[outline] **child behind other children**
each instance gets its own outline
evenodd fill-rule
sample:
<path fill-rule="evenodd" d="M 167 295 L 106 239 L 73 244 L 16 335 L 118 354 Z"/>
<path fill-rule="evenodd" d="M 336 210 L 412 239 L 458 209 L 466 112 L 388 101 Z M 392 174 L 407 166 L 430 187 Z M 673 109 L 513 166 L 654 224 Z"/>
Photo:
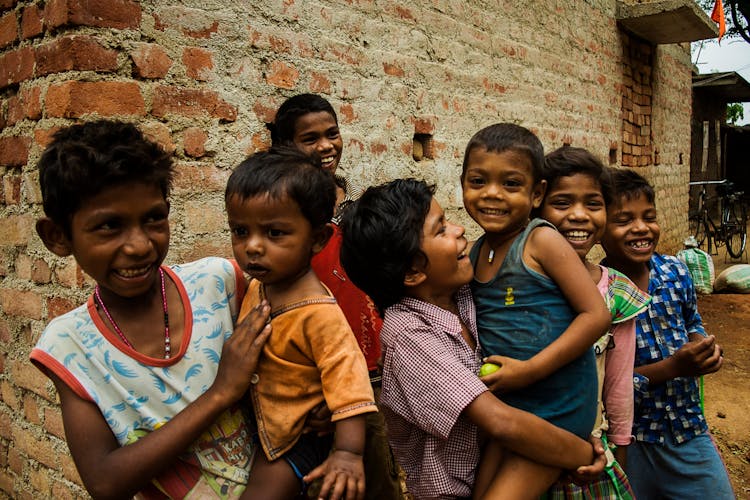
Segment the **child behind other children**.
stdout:
<path fill-rule="evenodd" d="M 576 253 L 551 224 L 541 219 L 529 220 L 532 210 L 539 207 L 547 185 L 541 177 L 543 148 L 538 138 L 527 129 L 514 124 L 500 123 L 482 129 L 472 137 L 466 148 L 461 178 L 465 209 L 486 233 L 472 246 L 470 254 L 475 274 L 471 287 L 477 309 L 477 323 L 482 349 L 488 360 L 502 368 L 482 379 L 494 390 L 503 392 L 503 400 L 509 404 L 533 413 L 584 438 L 589 436 L 595 423 L 597 382 L 592 345 L 608 330 L 610 315 L 594 284 L 580 279 L 587 271 Z M 476 488 L 491 495 L 503 489 L 501 478 L 494 469 L 515 463 L 520 483 L 528 486 L 523 495 L 535 496 L 543 493 L 559 476 L 561 470 L 540 465 L 510 454 L 500 454 L 497 446 L 490 446 L 484 453 Z"/>
<path fill-rule="evenodd" d="M 594 434 L 602 437 L 611 445 L 616 445 L 613 457 L 610 453 L 607 469 L 597 481 L 586 485 L 558 484 L 549 492 L 549 498 L 600 498 L 623 499 L 632 498 L 632 490 L 620 465 L 625 463 L 627 447 L 630 443 L 633 418 L 633 394 L 632 373 L 635 351 L 635 316 L 647 308 L 650 297 L 639 289 L 626 277 L 614 269 L 594 264 L 586 260 L 586 256 L 603 235 L 607 220 L 607 209 L 611 201 L 611 183 L 608 171 L 588 150 L 574 147 L 562 147 L 545 156 L 543 176 L 548 185 L 539 215 L 553 224 L 572 246 L 584 264 L 611 312 L 613 327 L 595 343 L 597 367 L 599 408 Z"/>
<path fill-rule="evenodd" d="M 634 443 L 629 446 L 627 457 L 627 473 L 637 498 L 645 500 L 663 498 L 735 498 L 725 468 L 709 433 L 700 405 L 700 396 L 697 377 L 720 370 L 724 358 L 713 336 L 706 336 L 697 307 L 697 298 L 687 267 L 675 257 L 662 255 L 656 252 L 660 232 L 653 188 L 646 179 L 633 171 L 612 169 L 614 191 L 612 207 L 608 212 L 607 226 L 601 241 L 607 256 L 604 263 L 622 272 L 653 297 L 648 309 L 637 317 L 636 326 Z"/>
<path fill-rule="evenodd" d="M 269 313 L 256 310 L 232 333 L 233 326 L 246 285 L 242 272 L 229 260 L 210 258 L 179 266 L 161 266 L 169 246 L 169 192 L 173 170 L 171 158 L 130 124 L 101 120 L 58 130 L 39 162 L 40 180 L 45 215 L 35 226 L 46 247 L 60 257 L 72 255 L 83 270 L 96 281 L 95 293 L 81 306 L 50 321 L 32 352 L 31 361 L 52 379 L 59 394 L 66 439 L 83 484 L 93 497 L 126 498 L 139 494 L 142 498 L 185 497 L 238 498 L 246 484 L 252 448 L 242 413 L 234 403 L 247 391 L 263 342 L 271 332 L 269 326 L 256 338 Z"/>
<path fill-rule="evenodd" d="M 447 221 L 430 188 L 424 182 L 406 179 L 369 189 L 345 214 L 342 224 L 343 240 L 341 259 L 349 275 L 375 302 L 385 316 L 381 337 L 384 356 L 381 403 L 388 425 L 389 439 L 397 459 L 405 471 L 408 490 L 417 498 L 458 498 L 471 496 L 479 457 L 481 431 L 507 448 L 536 462 L 560 468 L 571 468 L 592 461 L 591 445 L 531 414 L 507 406 L 490 393 L 477 376 L 481 362 L 473 303 L 468 285 L 473 275 L 463 228 Z M 532 498 L 524 479 L 507 470 L 505 488 L 493 498 Z"/>
<path fill-rule="evenodd" d="M 350 497 L 360 498 L 364 493 L 362 454 L 364 446 L 364 413 L 376 411 L 366 365 L 344 316 L 330 292 L 319 280 L 309 265 L 311 258 L 325 246 L 330 235 L 329 221 L 332 215 L 335 197 L 333 178 L 309 157 L 296 149 L 289 148 L 257 153 L 241 163 L 230 176 L 225 197 L 234 255 L 243 270 L 252 278 L 239 317 L 264 300 L 269 301 L 274 334 L 265 345 L 257 370 L 257 382 L 250 387 L 259 440 L 264 452 L 257 455 L 244 497 L 253 498 L 262 493 L 264 498 L 290 499 L 300 492 L 306 482 L 325 475 L 320 497 L 331 494 L 336 498 L 344 492 Z M 331 410 L 336 427 L 333 452 L 329 456 L 331 437 L 302 432 L 307 414 L 324 400 Z"/>
<path fill-rule="evenodd" d="M 381 376 L 378 364 L 381 354 L 379 337 L 382 321 L 371 299 L 352 283 L 340 262 L 341 234 L 339 226 L 341 215 L 350 203 L 361 195 L 361 191 L 345 178 L 337 173 L 343 150 L 343 141 L 334 109 L 326 99 L 314 94 L 298 94 L 284 101 L 277 111 L 271 130 L 273 146 L 293 146 L 309 155 L 316 154 L 321 158 L 321 167 L 335 175 L 336 185 L 336 201 L 331 222 L 333 233 L 325 247 L 313 257 L 311 265 L 319 278 L 331 291 L 345 315 L 366 360 L 376 401 L 379 397 Z M 366 443 L 363 457 L 367 486 L 365 498 L 375 500 L 398 500 L 401 496 L 399 476 L 387 440 L 384 418 L 381 412 L 373 412 L 366 415 Z"/>

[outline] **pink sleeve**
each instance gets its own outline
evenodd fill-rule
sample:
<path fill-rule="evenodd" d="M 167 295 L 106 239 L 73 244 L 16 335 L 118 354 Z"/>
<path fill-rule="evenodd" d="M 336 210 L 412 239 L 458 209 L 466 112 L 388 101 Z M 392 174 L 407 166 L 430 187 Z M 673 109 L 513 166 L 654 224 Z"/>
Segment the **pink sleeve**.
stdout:
<path fill-rule="evenodd" d="M 635 348 L 635 324 L 633 319 L 613 326 L 614 348 L 606 352 L 605 369 L 605 375 L 602 396 L 609 424 L 607 435 L 610 442 L 617 445 L 629 445 L 631 441 L 634 406 L 633 397 L 633 379 Z"/>

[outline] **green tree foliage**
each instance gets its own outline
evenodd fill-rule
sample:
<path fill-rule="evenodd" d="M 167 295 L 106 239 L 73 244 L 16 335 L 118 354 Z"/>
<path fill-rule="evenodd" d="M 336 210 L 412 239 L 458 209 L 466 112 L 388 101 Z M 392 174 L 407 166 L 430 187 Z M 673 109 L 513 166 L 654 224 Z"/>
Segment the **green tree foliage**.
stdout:
<path fill-rule="evenodd" d="M 744 111 L 742 103 L 728 103 L 726 111 L 726 122 L 733 125 L 744 118 Z"/>

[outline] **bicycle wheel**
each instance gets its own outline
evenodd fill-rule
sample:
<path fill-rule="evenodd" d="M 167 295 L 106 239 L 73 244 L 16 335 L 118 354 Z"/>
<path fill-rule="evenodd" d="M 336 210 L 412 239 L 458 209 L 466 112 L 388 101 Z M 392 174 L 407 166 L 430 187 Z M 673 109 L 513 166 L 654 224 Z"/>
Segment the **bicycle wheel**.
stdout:
<path fill-rule="evenodd" d="M 739 258 L 745 250 L 747 237 L 747 229 L 745 217 L 744 208 L 739 201 L 734 201 L 725 207 L 726 217 L 726 222 L 723 224 L 725 233 L 725 239 L 727 246 L 727 250 L 730 256 L 734 258 Z"/>
<path fill-rule="evenodd" d="M 746 227 L 745 229 L 740 225 L 733 225 L 733 227 L 728 227 L 727 230 L 726 239 L 727 251 L 732 258 L 740 258 L 745 250 L 747 237 Z"/>
<path fill-rule="evenodd" d="M 694 215 L 689 217 L 689 228 L 690 234 L 694 236 L 697 242 L 699 247 L 702 247 L 705 240 L 708 234 L 708 225 L 706 221 L 699 215 Z"/>

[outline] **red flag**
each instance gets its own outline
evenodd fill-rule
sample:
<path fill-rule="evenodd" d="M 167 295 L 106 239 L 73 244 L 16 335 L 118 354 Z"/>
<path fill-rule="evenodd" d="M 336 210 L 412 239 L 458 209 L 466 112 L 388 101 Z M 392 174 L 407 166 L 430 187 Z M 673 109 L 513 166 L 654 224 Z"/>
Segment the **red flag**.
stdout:
<path fill-rule="evenodd" d="M 725 16 L 723 7 L 722 0 L 716 0 L 711 15 L 711 19 L 719 24 L 719 34 L 718 39 L 719 43 L 725 33 L 726 29 Z"/>

